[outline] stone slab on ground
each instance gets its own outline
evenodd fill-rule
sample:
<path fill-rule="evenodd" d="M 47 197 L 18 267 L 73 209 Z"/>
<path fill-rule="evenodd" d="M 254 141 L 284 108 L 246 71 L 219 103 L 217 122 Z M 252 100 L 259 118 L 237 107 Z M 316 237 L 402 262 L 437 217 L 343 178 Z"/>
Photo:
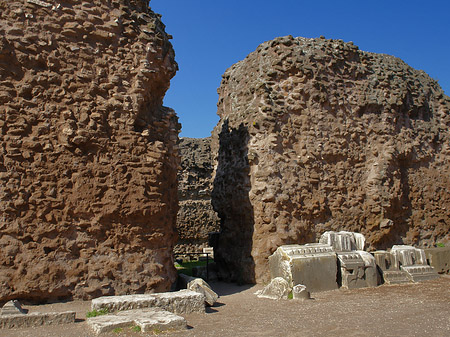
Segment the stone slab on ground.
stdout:
<path fill-rule="evenodd" d="M 159 331 L 174 330 L 181 330 L 187 328 L 187 323 L 184 318 L 159 308 L 147 308 L 145 309 L 122 311 L 115 314 L 111 314 L 99 316 L 87 319 L 87 323 L 90 328 L 98 334 L 112 331 L 118 328 L 124 328 L 136 326 L 140 327 L 142 332 L 150 332 L 155 330 Z"/>
<path fill-rule="evenodd" d="M 0 329 L 23 328 L 40 326 L 44 325 L 65 324 L 74 323 L 76 314 L 74 311 L 69 311 L 65 312 L 58 312 L 36 313 L 27 314 L 5 315 L 0 315 Z"/>
<path fill-rule="evenodd" d="M 203 294 L 189 290 L 184 289 L 176 292 L 170 292 L 150 294 L 143 294 L 116 296 L 107 296 L 93 299 L 91 303 L 91 309 L 94 310 L 106 309 L 110 312 L 146 308 L 160 308 L 176 314 L 187 314 L 195 312 L 205 312 L 205 298 Z"/>
<path fill-rule="evenodd" d="M 450 246 L 448 247 L 443 247 L 429 248 L 424 250 L 426 255 L 427 260 L 428 260 L 430 265 L 435 269 L 435 271 L 441 274 L 443 273 L 450 274 Z"/>

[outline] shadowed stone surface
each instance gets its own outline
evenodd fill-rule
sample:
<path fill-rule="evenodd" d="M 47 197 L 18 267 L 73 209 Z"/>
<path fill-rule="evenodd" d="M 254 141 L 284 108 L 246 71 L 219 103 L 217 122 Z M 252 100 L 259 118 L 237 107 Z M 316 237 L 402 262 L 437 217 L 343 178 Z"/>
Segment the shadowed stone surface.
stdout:
<path fill-rule="evenodd" d="M 175 247 L 175 253 L 190 252 L 201 252 L 208 244 L 208 232 L 215 232 L 219 230 L 219 219 L 211 204 L 211 195 L 213 180 L 213 164 L 210 144 L 211 137 L 198 139 L 194 138 L 180 138 L 178 145 L 181 162 L 181 168 L 178 173 L 178 187 L 179 209 L 177 219 L 177 227 L 179 239 Z"/>
<path fill-rule="evenodd" d="M 440 247 L 434 248 L 425 249 L 425 252 L 427 259 L 432 267 L 439 273 L 443 273 L 450 274 L 450 247 Z"/>
<path fill-rule="evenodd" d="M 179 127 L 174 111 L 162 106 L 163 97 L 177 69 L 171 44 L 159 15 L 148 8 L 148 0 L 44 1 L 49 5 L 42 6 L 43 1 L 0 0 L 0 300 L 21 299 L 40 301 L 76 298 L 85 299 L 106 295 L 167 291 L 176 278 L 172 252 L 176 239 L 177 188 L 176 177 L 179 162 L 176 149 Z"/>
<path fill-rule="evenodd" d="M 220 120 L 213 132 L 212 147 L 216 163 L 214 187 L 212 195 L 213 206 L 221 219 L 221 232 L 214 252 L 223 278 L 251 282 L 267 282 L 269 278 L 268 258 L 279 246 L 315 242 L 324 231 L 350 231 L 364 234 L 368 250 L 385 249 L 395 244 L 410 244 L 424 247 L 449 241 L 450 177 L 450 100 L 435 81 L 422 71 L 413 69 L 399 59 L 392 56 L 361 51 L 355 45 L 338 40 L 295 38 L 288 36 L 263 43 L 252 53 L 225 71 L 219 90 L 218 113 Z"/>

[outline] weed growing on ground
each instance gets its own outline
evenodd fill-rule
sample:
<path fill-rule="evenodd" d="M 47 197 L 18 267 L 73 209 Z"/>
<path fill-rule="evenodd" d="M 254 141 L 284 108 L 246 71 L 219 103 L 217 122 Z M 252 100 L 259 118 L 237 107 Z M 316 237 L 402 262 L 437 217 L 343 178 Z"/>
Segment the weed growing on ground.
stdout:
<path fill-rule="evenodd" d="M 139 326 L 134 326 L 130 329 L 132 329 L 132 331 L 137 332 L 141 332 L 141 327 Z"/>
<path fill-rule="evenodd" d="M 105 308 L 98 310 L 95 309 L 86 313 L 86 317 L 88 318 L 95 317 L 108 314 L 109 312 L 109 310 Z"/>
<path fill-rule="evenodd" d="M 293 298 L 293 292 L 291 292 L 293 291 L 289 292 L 288 297 L 289 300 L 292 300 Z"/>
<path fill-rule="evenodd" d="M 115 333 L 120 333 L 124 330 L 121 328 L 116 328 L 112 330 L 114 334 Z"/>
<path fill-rule="evenodd" d="M 436 246 L 439 247 L 445 247 L 445 244 L 443 243 L 437 243 Z"/>

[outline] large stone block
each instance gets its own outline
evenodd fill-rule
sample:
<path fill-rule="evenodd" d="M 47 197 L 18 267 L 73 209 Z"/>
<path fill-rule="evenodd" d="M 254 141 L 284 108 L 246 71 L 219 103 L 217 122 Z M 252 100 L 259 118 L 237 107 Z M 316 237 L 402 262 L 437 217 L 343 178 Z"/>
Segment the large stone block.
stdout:
<path fill-rule="evenodd" d="M 427 260 L 432 267 L 439 273 L 443 273 L 450 274 L 450 246 L 446 247 L 429 248 L 424 250 L 426 255 Z"/>
<path fill-rule="evenodd" d="M 341 278 L 340 280 L 342 287 L 349 289 L 368 287 L 373 287 L 377 286 L 377 273 L 375 259 L 370 253 L 362 251 L 353 251 L 351 252 L 338 252 L 337 255 L 339 262 Z"/>
<path fill-rule="evenodd" d="M 413 282 L 419 282 L 434 279 L 439 277 L 435 270 L 427 264 L 426 256 L 424 251 L 425 250 L 406 245 L 394 245 L 391 250 L 391 254 L 395 256 L 399 264 L 401 270 L 405 271 Z"/>
<path fill-rule="evenodd" d="M 203 294 L 186 289 L 175 292 L 171 292 L 151 294 L 126 295 L 120 296 L 110 296 L 93 299 L 91 303 L 91 309 L 94 310 L 106 309 L 111 312 L 144 308 L 160 308 L 176 314 L 187 314 L 195 312 L 205 312 L 205 298 Z"/>
<path fill-rule="evenodd" d="M 377 265 L 385 284 L 392 284 L 407 283 L 412 282 L 408 274 L 404 271 L 400 269 L 398 261 L 396 256 L 387 251 L 375 251 L 374 255 Z"/>
<path fill-rule="evenodd" d="M 271 278 L 281 277 L 285 279 L 291 288 L 298 284 L 305 285 L 310 292 L 323 291 L 337 289 L 338 287 L 336 280 L 337 276 L 337 260 L 336 255 L 332 247 L 328 245 L 317 243 L 302 245 L 286 245 L 279 247 L 269 259 L 269 265 Z"/>

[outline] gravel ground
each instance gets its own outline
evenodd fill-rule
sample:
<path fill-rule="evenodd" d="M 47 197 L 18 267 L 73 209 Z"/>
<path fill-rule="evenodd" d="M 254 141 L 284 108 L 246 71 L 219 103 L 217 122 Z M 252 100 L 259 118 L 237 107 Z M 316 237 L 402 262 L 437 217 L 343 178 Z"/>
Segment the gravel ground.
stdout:
<path fill-rule="evenodd" d="M 214 290 L 221 296 L 215 306 L 207 309 L 205 314 L 191 314 L 185 316 L 189 326 L 188 331 L 163 333 L 159 334 L 172 337 L 179 336 L 298 336 L 431 336 L 450 336 L 450 276 L 446 275 L 438 279 L 417 284 L 385 285 L 379 287 L 354 290 L 338 290 L 312 294 L 313 299 L 305 301 L 259 299 L 253 293 L 263 287 L 259 285 L 251 286 L 240 286 L 224 283 L 210 283 Z M 33 306 L 25 306 L 30 312 L 61 311 L 73 310 L 77 312 L 77 322 L 73 324 L 54 326 L 46 326 L 29 329 L 0 330 L 0 336 L 23 337 L 59 337 L 63 336 L 74 337 L 90 337 L 96 335 L 87 327 L 85 313 L 90 310 L 90 302 L 74 301 L 72 302 Z M 103 334 L 99 336 L 153 336 L 153 333 L 137 333 L 128 328 L 119 333 Z"/>

